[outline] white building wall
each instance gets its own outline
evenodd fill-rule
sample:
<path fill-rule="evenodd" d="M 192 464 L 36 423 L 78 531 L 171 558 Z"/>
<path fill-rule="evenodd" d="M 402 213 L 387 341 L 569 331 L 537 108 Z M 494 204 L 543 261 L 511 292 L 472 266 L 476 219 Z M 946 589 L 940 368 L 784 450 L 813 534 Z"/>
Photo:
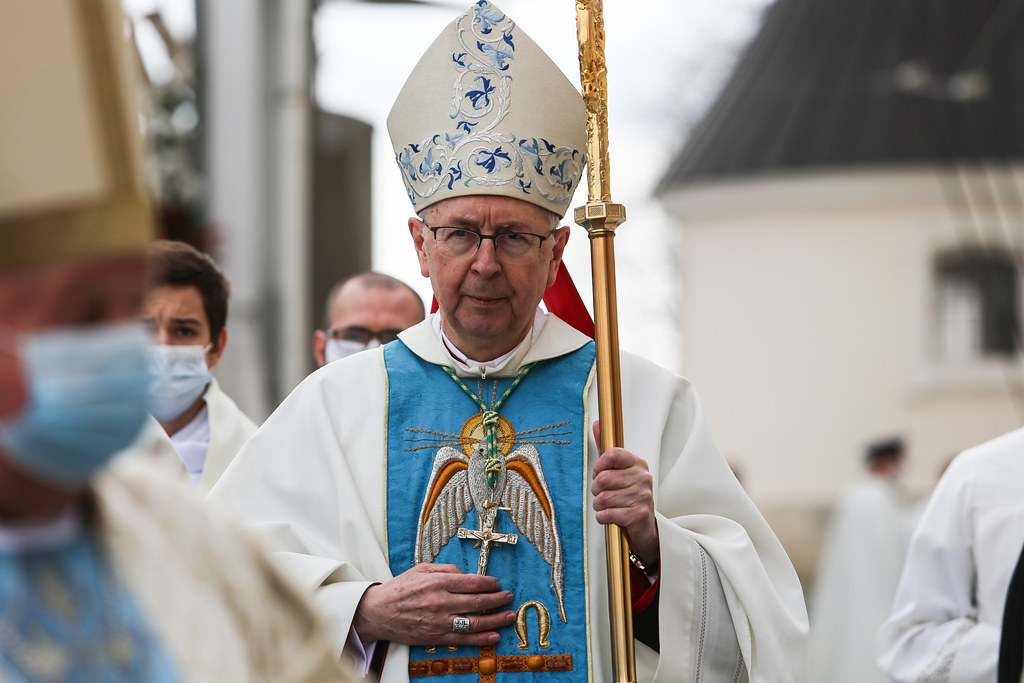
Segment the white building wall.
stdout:
<path fill-rule="evenodd" d="M 942 465 L 956 452 L 1018 426 L 1024 405 L 1009 387 L 1021 388 L 1020 362 L 953 373 L 936 367 L 931 356 L 931 262 L 936 249 L 981 239 L 987 244 L 1019 241 L 1020 226 L 995 225 L 997 216 L 968 223 L 950 212 L 933 172 L 880 176 L 825 175 L 704 187 L 668 198 L 666 204 L 682 224 L 681 262 L 684 371 L 700 391 L 714 434 L 725 455 L 740 467 L 744 484 L 759 505 L 777 528 L 799 567 L 802 555 L 813 556 L 822 519 L 808 520 L 803 512 L 826 510 L 860 471 L 864 444 L 890 434 L 903 434 L 909 443 L 908 482 L 918 493 L 930 490 Z M 974 227 L 987 225 L 983 238 Z"/>

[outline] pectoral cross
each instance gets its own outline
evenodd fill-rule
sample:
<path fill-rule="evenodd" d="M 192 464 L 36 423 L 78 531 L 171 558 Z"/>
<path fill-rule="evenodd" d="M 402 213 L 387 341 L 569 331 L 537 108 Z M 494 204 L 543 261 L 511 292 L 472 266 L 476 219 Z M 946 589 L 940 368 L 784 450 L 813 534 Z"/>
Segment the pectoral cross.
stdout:
<path fill-rule="evenodd" d="M 518 534 L 503 534 L 494 532 L 493 529 L 497 514 L 499 510 L 509 511 L 510 508 L 499 507 L 497 503 L 488 500 L 483 503 L 482 511 L 478 509 L 479 523 L 479 529 L 459 528 L 457 534 L 460 539 L 472 539 L 478 542 L 480 549 L 480 554 L 478 562 L 478 575 L 485 575 L 489 558 L 489 553 L 492 545 L 502 543 L 514 545 L 518 542 Z"/>

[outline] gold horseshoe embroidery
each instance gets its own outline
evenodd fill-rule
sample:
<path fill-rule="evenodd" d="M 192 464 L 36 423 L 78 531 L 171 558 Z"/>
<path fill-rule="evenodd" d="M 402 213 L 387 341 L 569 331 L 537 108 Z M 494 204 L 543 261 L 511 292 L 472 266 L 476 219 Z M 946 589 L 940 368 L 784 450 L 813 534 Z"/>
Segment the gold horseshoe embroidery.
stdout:
<path fill-rule="evenodd" d="M 550 614 L 545 606 L 538 601 L 533 600 L 523 603 L 518 609 L 514 630 L 520 642 L 517 647 L 522 650 L 529 649 L 527 614 L 530 608 L 536 609 L 538 622 L 539 640 L 538 644 L 540 648 L 547 648 L 550 644 L 547 639 L 550 632 L 551 624 Z"/>

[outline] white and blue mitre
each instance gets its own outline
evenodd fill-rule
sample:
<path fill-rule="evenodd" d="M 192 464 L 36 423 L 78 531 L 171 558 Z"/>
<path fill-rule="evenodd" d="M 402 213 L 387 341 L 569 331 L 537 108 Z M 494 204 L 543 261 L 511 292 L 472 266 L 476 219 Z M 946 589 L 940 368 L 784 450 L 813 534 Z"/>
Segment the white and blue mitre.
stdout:
<path fill-rule="evenodd" d="M 444 30 L 423 55 L 392 106 L 387 125 L 406 189 L 416 211 L 450 197 L 486 194 L 525 200 L 562 216 L 566 211 L 585 167 L 586 111 L 582 96 L 550 58 L 498 8 L 486 0 L 480 0 Z"/>

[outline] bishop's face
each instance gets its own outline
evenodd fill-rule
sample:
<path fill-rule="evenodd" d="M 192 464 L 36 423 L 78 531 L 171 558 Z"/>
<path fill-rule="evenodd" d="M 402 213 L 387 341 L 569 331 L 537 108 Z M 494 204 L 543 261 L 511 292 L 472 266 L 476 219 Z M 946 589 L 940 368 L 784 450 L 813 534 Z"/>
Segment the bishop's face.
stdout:
<path fill-rule="evenodd" d="M 444 200 L 432 206 L 425 216 L 426 222 L 410 217 L 408 225 L 413 238 L 423 275 L 430 278 L 434 294 L 438 302 L 445 334 L 466 355 L 476 360 L 486 361 L 498 357 L 514 348 L 525 336 L 546 288 L 553 284 L 569 233 L 568 226 L 553 231 L 551 214 L 537 206 L 521 200 L 497 196 L 475 195 Z M 425 225 L 432 227 L 457 227 L 487 235 L 496 235 L 506 232 L 521 232 L 547 236 L 527 260 L 512 263 L 495 250 L 494 240 L 482 240 L 478 249 L 458 258 L 446 257 L 439 252 L 435 236 Z"/>

